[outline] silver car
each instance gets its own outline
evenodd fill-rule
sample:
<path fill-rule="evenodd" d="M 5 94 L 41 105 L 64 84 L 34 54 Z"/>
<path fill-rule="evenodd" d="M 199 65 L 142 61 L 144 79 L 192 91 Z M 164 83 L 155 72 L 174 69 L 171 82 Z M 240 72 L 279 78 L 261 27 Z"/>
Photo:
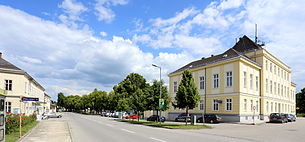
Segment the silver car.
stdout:
<path fill-rule="evenodd" d="M 54 113 L 55 112 L 50 112 L 43 115 L 49 118 L 61 118 L 62 116 L 62 115 Z"/>

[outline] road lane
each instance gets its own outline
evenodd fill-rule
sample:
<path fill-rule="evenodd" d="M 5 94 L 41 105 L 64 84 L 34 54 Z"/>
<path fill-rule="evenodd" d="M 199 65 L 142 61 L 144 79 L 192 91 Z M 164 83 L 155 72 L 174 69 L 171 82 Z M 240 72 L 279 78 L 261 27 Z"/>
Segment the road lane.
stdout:
<path fill-rule="evenodd" d="M 168 129 L 151 127 L 144 126 L 142 125 L 130 124 L 122 122 L 113 121 L 112 118 L 101 117 L 99 116 L 85 115 L 73 113 L 65 113 L 64 116 L 68 121 L 70 125 L 73 139 L 75 142 L 82 141 L 106 141 L 117 142 L 121 141 L 128 142 L 130 141 L 135 142 L 181 142 L 187 142 L 210 141 L 217 141 L 221 142 L 234 141 L 252 141 L 254 140 L 236 138 L 228 136 L 224 136 L 207 134 L 197 133 L 193 131 L 185 130 Z"/>

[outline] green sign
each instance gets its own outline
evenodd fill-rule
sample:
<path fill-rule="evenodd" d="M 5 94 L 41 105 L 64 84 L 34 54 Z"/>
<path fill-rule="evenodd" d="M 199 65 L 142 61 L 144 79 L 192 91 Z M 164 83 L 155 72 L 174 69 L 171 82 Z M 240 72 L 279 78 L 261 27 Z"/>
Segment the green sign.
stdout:
<path fill-rule="evenodd" d="M 0 94 L 5 95 L 7 95 L 7 92 L 5 90 L 1 89 L 0 90 Z"/>
<path fill-rule="evenodd" d="M 159 109 L 161 110 L 165 110 L 166 108 L 166 99 L 159 99 Z"/>

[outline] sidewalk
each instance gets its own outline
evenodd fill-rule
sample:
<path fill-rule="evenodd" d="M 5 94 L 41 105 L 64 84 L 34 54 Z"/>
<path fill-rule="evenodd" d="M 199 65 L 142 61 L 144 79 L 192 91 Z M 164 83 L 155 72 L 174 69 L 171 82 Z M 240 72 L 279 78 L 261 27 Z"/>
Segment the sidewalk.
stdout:
<path fill-rule="evenodd" d="M 54 118 L 56 119 L 51 119 L 40 121 L 40 122 L 37 127 L 34 128 L 30 133 L 20 140 L 20 142 L 72 142 L 70 133 L 69 126 L 66 120 L 59 118 L 58 119 Z"/>

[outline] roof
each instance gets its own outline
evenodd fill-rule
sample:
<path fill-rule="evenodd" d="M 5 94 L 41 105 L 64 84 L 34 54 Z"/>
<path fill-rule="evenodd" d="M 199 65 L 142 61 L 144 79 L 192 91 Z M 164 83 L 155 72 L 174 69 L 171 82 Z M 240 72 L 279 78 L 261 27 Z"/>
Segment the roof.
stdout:
<path fill-rule="evenodd" d="M 232 48 L 239 52 L 243 53 L 244 52 L 255 50 L 263 49 L 262 47 L 254 42 L 245 35 L 243 37 L 239 39 L 239 40 Z"/>
<path fill-rule="evenodd" d="M 4 59 L 2 58 L 0 58 L 0 68 L 8 69 L 17 70 L 21 71 L 21 69 L 10 63 Z"/>
<path fill-rule="evenodd" d="M 246 36 L 244 35 L 233 47 L 224 52 L 224 53 L 213 56 L 207 58 L 203 58 L 199 60 L 194 61 L 186 65 L 171 73 L 169 74 L 171 74 L 183 71 L 187 69 L 197 68 L 203 66 L 217 62 L 230 59 L 236 57 L 242 57 L 254 63 L 260 65 L 241 53 L 245 52 L 259 49 L 263 49 L 263 48 L 255 43 L 250 39 Z"/>

